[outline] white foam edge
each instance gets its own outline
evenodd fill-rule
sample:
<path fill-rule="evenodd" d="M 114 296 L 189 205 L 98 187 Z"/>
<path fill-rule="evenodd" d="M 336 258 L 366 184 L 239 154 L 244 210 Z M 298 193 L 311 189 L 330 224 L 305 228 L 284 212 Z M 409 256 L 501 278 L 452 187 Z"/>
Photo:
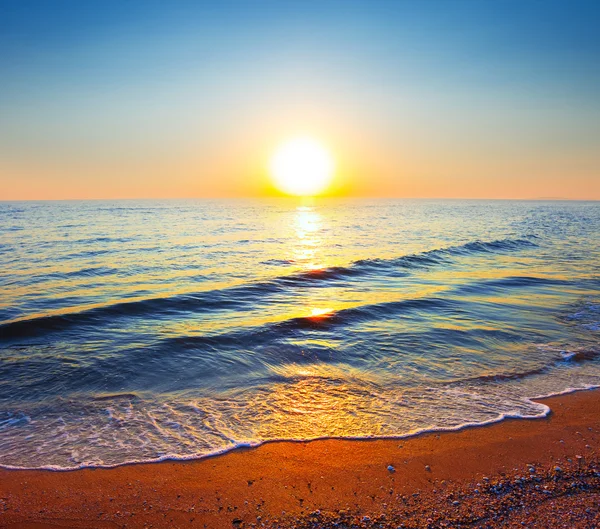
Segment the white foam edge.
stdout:
<path fill-rule="evenodd" d="M 357 441 L 384 440 L 403 440 L 430 433 L 456 432 L 465 429 L 495 424 L 507 419 L 538 419 L 546 417 L 550 414 L 551 408 L 545 404 L 535 401 L 568 394 L 600 388 L 600 384 L 589 384 L 582 387 L 568 388 L 564 390 L 522 399 L 526 403 L 531 404 L 540 409 L 540 413 L 535 415 L 526 415 L 503 413 L 494 418 L 479 422 L 466 422 L 456 426 L 448 427 L 425 428 L 400 435 L 380 436 L 322 436 L 311 438 L 276 438 L 259 441 L 245 441 L 235 443 L 231 446 L 203 454 L 193 454 L 182 456 L 170 454 L 153 459 L 131 460 L 114 464 L 88 464 L 84 463 L 71 467 L 64 467 L 53 465 L 47 465 L 36 467 L 28 467 L 0 464 L 0 468 L 10 470 L 38 470 L 64 472 L 86 469 L 109 469 L 129 465 L 151 464 L 169 461 L 183 461 L 200 460 L 223 455 L 234 450 L 245 448 L 255 448 L 269 443 L 286 442 L 310 442 L 322 440 L 353 440 Z"/>

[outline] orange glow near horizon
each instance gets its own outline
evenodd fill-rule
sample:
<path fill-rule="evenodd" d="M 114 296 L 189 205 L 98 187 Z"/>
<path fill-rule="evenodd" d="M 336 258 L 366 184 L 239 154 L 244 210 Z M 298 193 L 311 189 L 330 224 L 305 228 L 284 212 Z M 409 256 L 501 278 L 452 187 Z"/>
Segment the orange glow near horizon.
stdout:
<path fill-rule="evenodd" d="M 507 153 L 472 150 L 468 153 L 434 145 L 427 151 L 405 137 L 402 142 L 403 150 L 393 150 L 382 137 L 359 141 L 355 138 L 332 132 L 327 127 L 316 124 L 311 130 L 318 130 L 322 141 L 317 144 L 331 146 L 332 174 L 325 187 L 318 191 L 290 190 L 279 185 L 269 163 L 277 153 L 277 138 L 285 137 L 285 130 L 263 131 L 254 138 L 236 137 L 206 152 L 202 149 L 153 152 L 139 159 L 110 157 L 87 152 L 76 158 L 60 153 L 48 158 L 35 157 L 19 160 L 15 154 L 0 161 L 0 200 L 137 199 L 220 198 L 267 198 L 289 196 L 370 198 L 491 199 L 543 199 L 600 200 L 600 182 L 595 155 L 575 152 L 567 156 L 558 151 L 544 156 L 540 152 L 515 159 Z M 292 186 L 297 184 L 292 156 L 289 163 Z"/>

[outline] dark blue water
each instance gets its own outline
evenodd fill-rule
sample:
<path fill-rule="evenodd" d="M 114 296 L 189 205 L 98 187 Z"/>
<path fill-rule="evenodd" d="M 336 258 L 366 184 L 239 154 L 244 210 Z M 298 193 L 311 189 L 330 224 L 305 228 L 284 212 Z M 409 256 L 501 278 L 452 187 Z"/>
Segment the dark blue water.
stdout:
<path fill-rule="evenodd" d="M 600 203 L 574 202 L 323 200 L 310 203 L 284 199 L 267 201 L 0 202 L 0 464 L 8 466 L 66 468 L 178 457 L 196 457 L 271 439 L 306 439 L 320 437 L 402 436 L 422 430 L 452 428 L 514 416 L 542 416 L 548 409 L 529 398 L 600 384 Z"/>

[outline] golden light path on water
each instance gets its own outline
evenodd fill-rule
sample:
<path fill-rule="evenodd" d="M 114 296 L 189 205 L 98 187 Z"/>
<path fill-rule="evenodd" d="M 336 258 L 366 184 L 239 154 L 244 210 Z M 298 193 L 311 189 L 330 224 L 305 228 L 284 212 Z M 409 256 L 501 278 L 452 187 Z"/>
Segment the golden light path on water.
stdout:
<path fill-rule="evenodd" d="M 309 206 L 298 206 L 296 212 L 295 224 L 297 240 L 297 245 L 294 249 L 294 259 L 299 263 L 307 270 L 315 272 L 326 269 L 328 265 L 323 259 L 319 252 L 321 246 L 332 241 L 325 241 L 322 231 L 322 216 L 313 208 Z M 325 318 L 335 312 L 334 308 L 330 306 L 323 306 L 323 301 L 315 301 L 316 306 L 310 307 L 306 316 L 315 319 Z"/>

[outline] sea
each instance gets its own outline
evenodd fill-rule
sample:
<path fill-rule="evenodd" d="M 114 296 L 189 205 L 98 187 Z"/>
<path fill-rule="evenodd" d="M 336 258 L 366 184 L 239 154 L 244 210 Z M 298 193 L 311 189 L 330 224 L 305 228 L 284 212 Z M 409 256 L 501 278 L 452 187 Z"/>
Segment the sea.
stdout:
<path fill-rule="evenodd" d="M 257 200 L 71 201 L 0 202 L 0 465 L 11 468 L 76 469 L 175 459 L 199 458 L 274 440 L 308 440 L 322 438 L 399 438 L 425 431 L 453 430 L 512 417 L 544 417 L 550 410 L 534 398 L 600 386 L 600 202 L 329 199 L 270 199 Z"/>

